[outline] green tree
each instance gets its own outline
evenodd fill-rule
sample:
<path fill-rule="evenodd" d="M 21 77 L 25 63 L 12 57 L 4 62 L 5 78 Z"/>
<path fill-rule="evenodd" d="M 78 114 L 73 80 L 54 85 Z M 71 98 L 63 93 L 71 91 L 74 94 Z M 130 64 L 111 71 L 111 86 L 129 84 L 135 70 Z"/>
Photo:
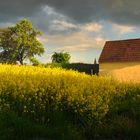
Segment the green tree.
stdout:
<path fill-rule="evenodd" d="M 65 52 L 54 52 L 54 53 L 51 58 L 52 58 L 52 62 L 55 63 L 69 63 L 69 61 L 71 57 L 69 53 Z"/>
<path fill-rule="evenodd" d="M 25 19 L 16 24 L 15 26 L 7 28 L 8 29 L 0 30 L 0 61 L 3 62 L 12 63 L 16 63 L 16 61 L 19 61 L 21 65 L 25 59 L 29 59 L 35 57 L 35 55 L 39 55 L 40 56 L 43 52 L 44 54 L 44 48 L 43 48 L 41 43 L 37 40 L 37 36 L 41 34 L 40 32 L 35 29 L 34 29 L 32 24 L 29 20 Z"/>
<path fill-rule="evenodd" d="M 32 57 L 30 58 L 30 62 L 31 62 L 33 66 L 37 66 L 41 64 L 40 63 L 36 58 Z"/>

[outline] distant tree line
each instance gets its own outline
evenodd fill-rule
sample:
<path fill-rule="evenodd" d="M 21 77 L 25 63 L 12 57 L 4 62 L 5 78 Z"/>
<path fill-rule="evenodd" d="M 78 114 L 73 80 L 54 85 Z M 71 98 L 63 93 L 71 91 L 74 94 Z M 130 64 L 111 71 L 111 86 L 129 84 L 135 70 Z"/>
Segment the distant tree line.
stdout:
<path fill-rule="evenodd" d="M 63 51 L 59 52 L 54 52 L 54 53 L 51 58 L 52 58 L 52 63 L 69 63 L 69 61 L 71 57 L 69 53 L 68 52 L 64 52 Z"/>

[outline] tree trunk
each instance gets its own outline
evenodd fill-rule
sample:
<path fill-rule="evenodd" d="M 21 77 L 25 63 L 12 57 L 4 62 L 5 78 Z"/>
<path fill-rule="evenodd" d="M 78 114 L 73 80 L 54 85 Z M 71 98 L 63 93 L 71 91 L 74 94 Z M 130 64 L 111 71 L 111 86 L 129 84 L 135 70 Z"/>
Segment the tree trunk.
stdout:
<path fill-rule="evenodd" d="M 19 61 L 21 65 L 23 65 L 23 61 L 22 56 L 19 55 L 18 61 Z"/>
<path fill-rule="evenodd" d="M 23 60 L 20 60 L 20 64 L 23 65 Z"/>

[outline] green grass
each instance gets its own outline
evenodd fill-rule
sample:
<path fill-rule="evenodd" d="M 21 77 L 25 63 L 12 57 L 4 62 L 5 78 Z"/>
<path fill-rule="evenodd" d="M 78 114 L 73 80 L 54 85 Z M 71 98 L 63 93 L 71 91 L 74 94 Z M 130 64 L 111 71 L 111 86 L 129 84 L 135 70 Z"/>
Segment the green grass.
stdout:
<path fill-rule="evenodd" d="M 36 123 L 23 116 L 20 116 L 14 112 L 2 112 L 4 113 L 0 113 L 0 140 L 61 140 L 81 140 L 83 139 L 80 134 L 78 130 L 73 126 L 65 121 L 64 116 L 65 115 L 61 115 L 61 113 L 57 114 L 57 119 L 52 116 L 53 122 L 54 125 L 46 126 L 48 125 Z"/>

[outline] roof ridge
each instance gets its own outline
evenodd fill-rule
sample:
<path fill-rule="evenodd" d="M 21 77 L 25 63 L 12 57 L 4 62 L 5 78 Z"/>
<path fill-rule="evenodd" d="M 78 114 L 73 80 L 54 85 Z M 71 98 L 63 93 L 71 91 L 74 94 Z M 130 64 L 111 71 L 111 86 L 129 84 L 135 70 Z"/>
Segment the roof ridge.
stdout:
<path fill-rule="evenodd" d="M 132 39 L 123 39 L 117 40 L 105 41 L 108 42 L 113 42 L 126 41 L 131 41 L 136 40 L 140 40 L 140 38 L 134 38 Z"/>

